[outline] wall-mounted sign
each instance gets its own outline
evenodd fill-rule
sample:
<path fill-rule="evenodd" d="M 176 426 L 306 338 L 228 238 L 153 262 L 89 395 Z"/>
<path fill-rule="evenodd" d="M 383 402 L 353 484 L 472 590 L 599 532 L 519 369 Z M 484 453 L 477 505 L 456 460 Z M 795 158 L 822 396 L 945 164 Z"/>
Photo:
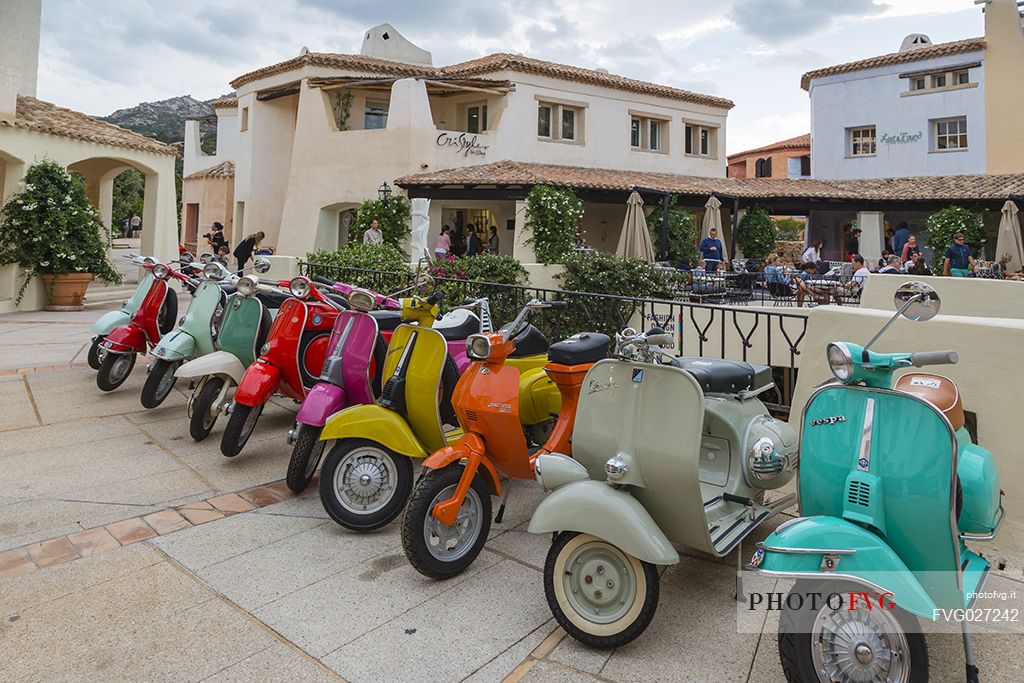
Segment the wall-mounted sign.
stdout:
<path fill-rule="evenodd" d="M 453 149 L 456 153 L 466 157 L 471 155 L 478 156 L 485 156 L 488 145 L 481 145 L 478 141 L 478 135 L 472 134 L 462 133 L 456 136 L 448 133 L 441 133 L 436 140 L 436 144 L 439 146 Z"/>
<path fill-rule="evenodd" d="M 880 139 L 882 143 L 889 144 L 905 144 L 917 142 L 923 138 L 923 131 L 919 131 L 915 133 L 903 132 L 895 134 L 883 134 Z"/>

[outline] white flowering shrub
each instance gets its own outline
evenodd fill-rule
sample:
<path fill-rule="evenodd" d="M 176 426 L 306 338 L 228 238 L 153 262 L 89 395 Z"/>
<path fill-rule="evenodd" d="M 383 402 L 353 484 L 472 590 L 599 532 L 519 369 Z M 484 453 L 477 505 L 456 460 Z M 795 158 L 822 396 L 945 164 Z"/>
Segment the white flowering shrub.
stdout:
<path fill-rule="evenodd" d="M 966 243 L 971 249 L 972 256 L 979 257 L 983 250 L 986 239 L 986 232 L 980 215 L 965 208 L 953 205 L 932 213 L 927 219 L 926 228 L 928 245 L 934 249 L 931 266 L 935 273 L 943 273 L 945 249 L 953 242 L 953 235 L 959 232 L 964 234 Z"/>
<path fill-rule="evenodd" d="M 410 231 L 411 206 L 409 200 L 399 194 L 386 200 L 374 199 L 365 201 L 358 210 L 351 229 L 350 240 L 355 241 L 362 241 L 364 232 L 369 228 L 372 220 L 376 219 L 385 243 L 399 247 L 402 240 L 408 236 Z"/>
<path fill-rule="evenodd" d="M 101 281 L 120 284 L 121 278 L 108 261 L 106 252 L 107 232 L 95 208 L 87 197 L 83 180 L 52 160 L 43 160 L 30 166 L 24 180 L 24 190 L 12 196 L 0 213 L 0 264 L 19 263 L 24 270 L 24 279 L 17 298 L 19 303 L 31 279 L 44 274 L 92 273 Z"/>
<path fill-rule="evenodd" d="M 576 241 L 576 237 L 584 211 L 584 204 L 571 189 L 554 187 L 545 185 L 535 185 L 526 197 L 527 207 L 526 221 L 532 232 L 531 242 L 538 261 L 542 263 L 559 263 L 566 255 L 571 253 Z"/>

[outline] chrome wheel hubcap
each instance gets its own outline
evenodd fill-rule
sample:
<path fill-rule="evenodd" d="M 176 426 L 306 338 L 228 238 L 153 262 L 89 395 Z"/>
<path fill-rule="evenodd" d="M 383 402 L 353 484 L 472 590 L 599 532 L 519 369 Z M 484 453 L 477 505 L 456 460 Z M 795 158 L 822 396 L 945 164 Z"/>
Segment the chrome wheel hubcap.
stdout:
<path fill-rule="evenodd" d="M 334 482 L 334 491 L 339 502 L 345 509 L 358 514 L 367 514 L 375 512 L 384 507 L 393 497 L 397 481 L 397 469 L 391 458 L 379 449 L 370 447 L 355 448 L 345 456 L 335 471 Z"/>
<path fill-rule="evenodd" d="M 451 526 L 445 525 L 432 514 L 433 509 L 440 503 L 451 498 L 455 494 L 456 486 L 450 485 L 438 493 L 430 503 L 424 525 L 424 537 L 427 549 L 434 558 L 444 562 L 453 562 L 467 554 L 476 542 L 481 531 L 482 503 L 476 491 L 470 487 L 454 522 Z"/>
<path fill-rule="evenodd" d="M 636 597 L 636 579 L 628 559 L 616 548 L 604 542 L 592 542 L 579 547 L 568 558 L 562 579 L 566 596 L 574 610 L 589 621 L 602 624 L 611 623 L 620 619 L 630 610 Z"/>
<path fill-rule="evenodd" d="M 910 674 L 909 647 L 906 635 L 893 614 L 887 610 L 876 608 L 870 611 L 863 607 L 849 612 L 845 606 L 834 612 L 826 607 L 816 615 L 811 635 L 812 660 L 820 680 L 848 683 L 906 683 Z"/>
<path fill-rule="evenodd" d="M 110 374 L 111 380 L 116 382 L 122 380 L 128 373 L 131 367 L 131 360 L 127 354 L 119 354 L 114 363 Z"/>

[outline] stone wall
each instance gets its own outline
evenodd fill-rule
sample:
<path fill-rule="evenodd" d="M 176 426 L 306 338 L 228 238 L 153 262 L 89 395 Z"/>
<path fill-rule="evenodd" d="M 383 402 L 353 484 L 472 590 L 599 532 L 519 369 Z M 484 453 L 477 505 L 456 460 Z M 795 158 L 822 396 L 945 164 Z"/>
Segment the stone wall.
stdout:
<path fill-rule="evenodd" d="M 781 253 L 784 263 L 797 264 L 800 262 L 800 257 L 805 248 L 802 241 L 777 241 L 773 253 Z"/>

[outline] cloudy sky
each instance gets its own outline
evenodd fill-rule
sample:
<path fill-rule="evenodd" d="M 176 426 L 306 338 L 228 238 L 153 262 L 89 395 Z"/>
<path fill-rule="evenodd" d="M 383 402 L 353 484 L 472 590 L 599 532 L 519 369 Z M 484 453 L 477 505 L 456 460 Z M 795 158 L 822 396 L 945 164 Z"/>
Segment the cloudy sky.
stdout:
<path fill-rule="evenodd" d="M 728 148 L 730 153 L 809 132 L 807 94 L 798 87 L 801 74 L 810 69 L 895 51 L 906 34 L 920 31 L 937 43 L 983 35 L 982 12 L 971 0 L 682 0 L 648 3 L 618 0 L 564 0 L 550 4 L 529 0 L 392 0 L 388 2 L 339 0 L 44 0 L 40 63 L 39 97 L 88 113 L 102 115 L 134 104 L 186 94 L 205 100 L 230 91 L 229 80 L 247 71 L 295 56 L 304 45 L 315 51 L 358 52 L 365 28 L 389 22 L 410 40 L 433 53 L 434 65 L 444 65 L 498 51 L 515 52 L 728 97 L 737 103 L 728 118 Z"/>

